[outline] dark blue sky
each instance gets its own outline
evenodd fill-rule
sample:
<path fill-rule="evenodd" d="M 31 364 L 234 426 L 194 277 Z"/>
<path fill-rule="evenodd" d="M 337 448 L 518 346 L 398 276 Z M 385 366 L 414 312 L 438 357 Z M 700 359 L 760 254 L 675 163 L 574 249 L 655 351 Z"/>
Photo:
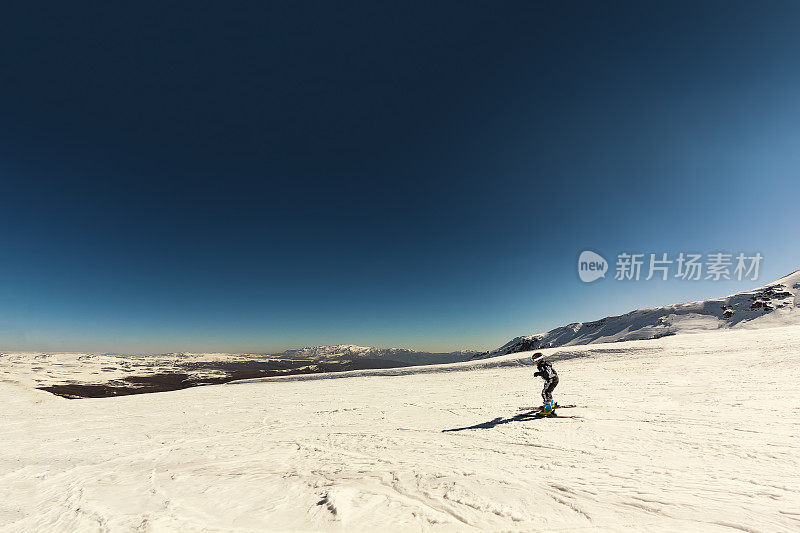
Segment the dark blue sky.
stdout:
<path fill-rule="evenodd" d="M 296 345 L 346 342 L 437 349 L 496 346 L 513 336 L 646 306 L 723 295 L 759 282 L 579 282 L 574 264 L 581 249 L 594 249 L 612 260 L 618 252 L 761 252 L 763 283 L 800 267 L 798 196 L 800 172 L 800 4 L 793 2 L 450 2 L 388 3 L 374 2 L 261 2 L 4 5 L 0 14 L 0 237 L 0 349 L 97 350 L 123 352 L 191 350 L 269 351 Z"/>

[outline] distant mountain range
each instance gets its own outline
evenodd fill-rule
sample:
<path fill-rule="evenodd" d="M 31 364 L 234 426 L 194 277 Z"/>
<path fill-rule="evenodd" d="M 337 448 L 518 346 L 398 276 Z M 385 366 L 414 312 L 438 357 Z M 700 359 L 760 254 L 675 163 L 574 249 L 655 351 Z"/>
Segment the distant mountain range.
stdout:
<path fill-rule="evenodd" d="M 586 344 L 657 338 L 676 334 L 732 328 L 755 328 L 800 324 L 800 269 L 768 285 L 726 297 L 639 310 L 590 322 L 577 322 L 543 333 L 517 337 L 495 350 L 484 352 L 466 350 L 442 353 L 417 351 L 403 348 L 382 348 L 353 345 L 304 347 L 273 354 L 185 353 L 131 356 L 108 354 L 53 353 L 0 353 L 0 380 L 35 386 L 66 397 L 109 396 L 170 390 L 242 379 L 453 363 L 539 349 Z"/>
<path fill-rule="evenodd" d="M 391 361 L 411 365 L 444 364 L 468 360 L 481 352 L 470 350 L 440 353 L 434 352 L 424 352 L 401 348 L 379 348 L 366 346 L 348 345 L 325 346 L 307 347 L 288 350 L 278 354 L 273 354 L 273 357 L 296 360 L 308 360 L 330 362 L 347 360 L 364 359 Z"/>

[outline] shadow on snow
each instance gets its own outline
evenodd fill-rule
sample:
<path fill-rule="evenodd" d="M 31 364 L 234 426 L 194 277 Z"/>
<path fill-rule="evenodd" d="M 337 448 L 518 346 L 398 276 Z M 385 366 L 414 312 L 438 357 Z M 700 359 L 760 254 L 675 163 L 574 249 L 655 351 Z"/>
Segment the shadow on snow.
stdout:
<path fill-rule="evenodd" d="M 471 426 L 441 430 L 444 432 L 453 432 L 474 429 L 490 429 L 502 424 L 526 420 L 536 420 L 545 418 L 547 417 L 529 414 L 521 414 L 508 418 L 498 417 L 492 420 Z"/>

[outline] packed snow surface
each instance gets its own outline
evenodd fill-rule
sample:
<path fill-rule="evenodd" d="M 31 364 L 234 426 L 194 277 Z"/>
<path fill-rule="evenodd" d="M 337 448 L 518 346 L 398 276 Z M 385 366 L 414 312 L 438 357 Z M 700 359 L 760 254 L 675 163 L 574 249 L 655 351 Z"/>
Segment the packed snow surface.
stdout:
<path fill-rule="evenodd" d="M 540 384 L 525 352 L 452 365 L 283 378 L 105 399 L 65 400 L 20 383 L 0 382 L 0 423 L 3 435 L 0 459 L 0 529 L 7 531 L 467 531 L 471 530 L 614 531 L 800 531 L 800 326 L 753 330 L 733 330 L 549 350 L 561 379 L 555 399 L 580 406 L 559 413 L 578 418 L 524 419 L 517 416 L 517 406 L 540 404 Z"/>

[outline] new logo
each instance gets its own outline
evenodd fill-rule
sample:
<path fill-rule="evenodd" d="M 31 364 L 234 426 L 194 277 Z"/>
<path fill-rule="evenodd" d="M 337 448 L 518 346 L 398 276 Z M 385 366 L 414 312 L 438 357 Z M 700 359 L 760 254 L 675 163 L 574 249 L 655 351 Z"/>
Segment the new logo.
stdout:
<path fill-rule="evenodd" d="M 596 253 L 585 249 L 580 255 L 578 261 L 578 273 L 582 282 L 589 283 L 595 281 L 600 278 L 604 278 L 605 274 L 608 269 L 608 263 L 603 257 Z"/>

